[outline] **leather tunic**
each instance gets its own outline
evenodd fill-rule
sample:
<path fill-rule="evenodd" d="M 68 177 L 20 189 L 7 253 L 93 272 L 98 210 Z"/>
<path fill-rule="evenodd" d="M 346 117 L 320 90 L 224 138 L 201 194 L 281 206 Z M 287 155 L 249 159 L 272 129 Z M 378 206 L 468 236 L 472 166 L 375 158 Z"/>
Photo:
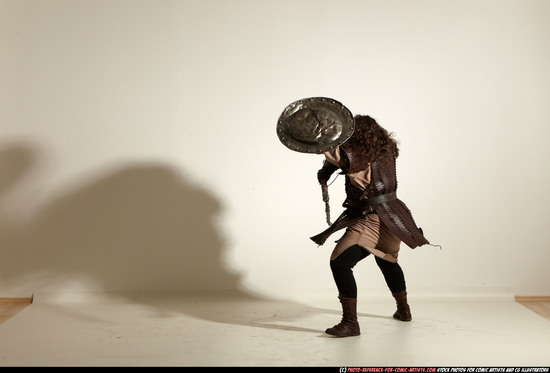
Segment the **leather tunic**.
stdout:
<path fill-rule="evenodd" d="M 310 238 L 321 246 L 330 235 L 339 230 L 352 225 L 367 214 L 376 213 L 390 232 L 412 249 L 430 243 L 423 235 L 422 229 L 417 226 L 410 211 L 405 203 L 396 197 L 397 185 L 395 159 L 392 155 L 370 163 L 370 182 L 363 188 L 354 184 L 350 177 L 346 174 L 346 200 L 343 205 L 346 209 L 328 229 Z"/>

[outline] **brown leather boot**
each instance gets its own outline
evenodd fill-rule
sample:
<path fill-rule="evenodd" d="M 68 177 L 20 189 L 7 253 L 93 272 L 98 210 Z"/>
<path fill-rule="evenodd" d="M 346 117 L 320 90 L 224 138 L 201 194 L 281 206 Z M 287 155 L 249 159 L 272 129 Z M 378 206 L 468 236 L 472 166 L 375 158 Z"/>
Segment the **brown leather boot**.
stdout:
<path fill-rule="evenodd" d="M 341 322 L 331 328 L 326 329 L 326 333 L 333 336 L 339 337 L 343 337 L 356 336 L 360 335 L 360 329 L 357 318 L 357 298 L 349 298 L 339 295 L 339 299 L 341 303 L 343 311 L 343 316 Z"/>
<path fill-rule="evenodd" d="M 396 293 L 392 293 L 393 297 L 396 299 L 397 309 L 392 318 L 398 319 L 402 321 L 411 321 L 412 317 L 409 306 L 407 302 L 407 294 L 406 290 Z"/>

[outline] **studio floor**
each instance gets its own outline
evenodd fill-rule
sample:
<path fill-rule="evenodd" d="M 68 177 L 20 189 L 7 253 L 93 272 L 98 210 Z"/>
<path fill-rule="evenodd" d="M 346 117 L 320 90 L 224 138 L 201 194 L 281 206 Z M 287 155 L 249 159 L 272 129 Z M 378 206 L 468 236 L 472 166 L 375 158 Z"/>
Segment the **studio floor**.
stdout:
<path fill-rule="evenodd" d="M 546 367 L 550 366 L 550 321 L 514 301 L 514 296 L 507 294 L 439 296 L 408 294 L 414 321 L 406 323 L 392 319 L 395 303 L 391 297 L 367 296 L 359 299 L 358 309 L 362 335 L 357 337 L 335 338 L 324 335 L 324 329 L 337 323 L 341 315 L 338 300 L 332 295 L 312 295 L 295 300 L 275 299 L 240 291 L 197 293 L 75 293 L 69 294 L 35 293 L 33 303 L 0 325 L 0 366 L 224 366 L 301 367 L 310 366 L 455 367 Z"/>

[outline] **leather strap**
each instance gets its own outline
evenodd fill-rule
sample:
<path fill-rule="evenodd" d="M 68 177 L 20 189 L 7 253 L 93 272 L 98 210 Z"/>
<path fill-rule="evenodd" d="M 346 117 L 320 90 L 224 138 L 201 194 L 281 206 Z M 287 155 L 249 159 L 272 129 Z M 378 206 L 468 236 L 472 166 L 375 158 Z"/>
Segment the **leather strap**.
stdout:
<path fill-rule="evenodd" d="M 365 203 L 368 206 L 372 206 L 398 199 L 397 198 L 397 196 L 396 192 L 390 192 L 392 193 L 388 193 L 377 196 L 374 196 L 367 199 Z"/>

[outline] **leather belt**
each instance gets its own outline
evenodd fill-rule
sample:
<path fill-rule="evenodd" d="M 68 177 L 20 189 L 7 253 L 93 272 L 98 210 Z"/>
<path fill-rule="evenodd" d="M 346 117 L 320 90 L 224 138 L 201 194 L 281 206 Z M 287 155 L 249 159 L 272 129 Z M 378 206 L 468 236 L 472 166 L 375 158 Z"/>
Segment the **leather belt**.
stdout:
<path fill-rule="evenodd" d="M 368 198 L 365 202 L 366 206 L 372 206 L 398 199 L 397 198 L 397 196 L 396 192 L 390 192 L 392 193 L 388 193 L 377 196 L 375 196 Z"/>

